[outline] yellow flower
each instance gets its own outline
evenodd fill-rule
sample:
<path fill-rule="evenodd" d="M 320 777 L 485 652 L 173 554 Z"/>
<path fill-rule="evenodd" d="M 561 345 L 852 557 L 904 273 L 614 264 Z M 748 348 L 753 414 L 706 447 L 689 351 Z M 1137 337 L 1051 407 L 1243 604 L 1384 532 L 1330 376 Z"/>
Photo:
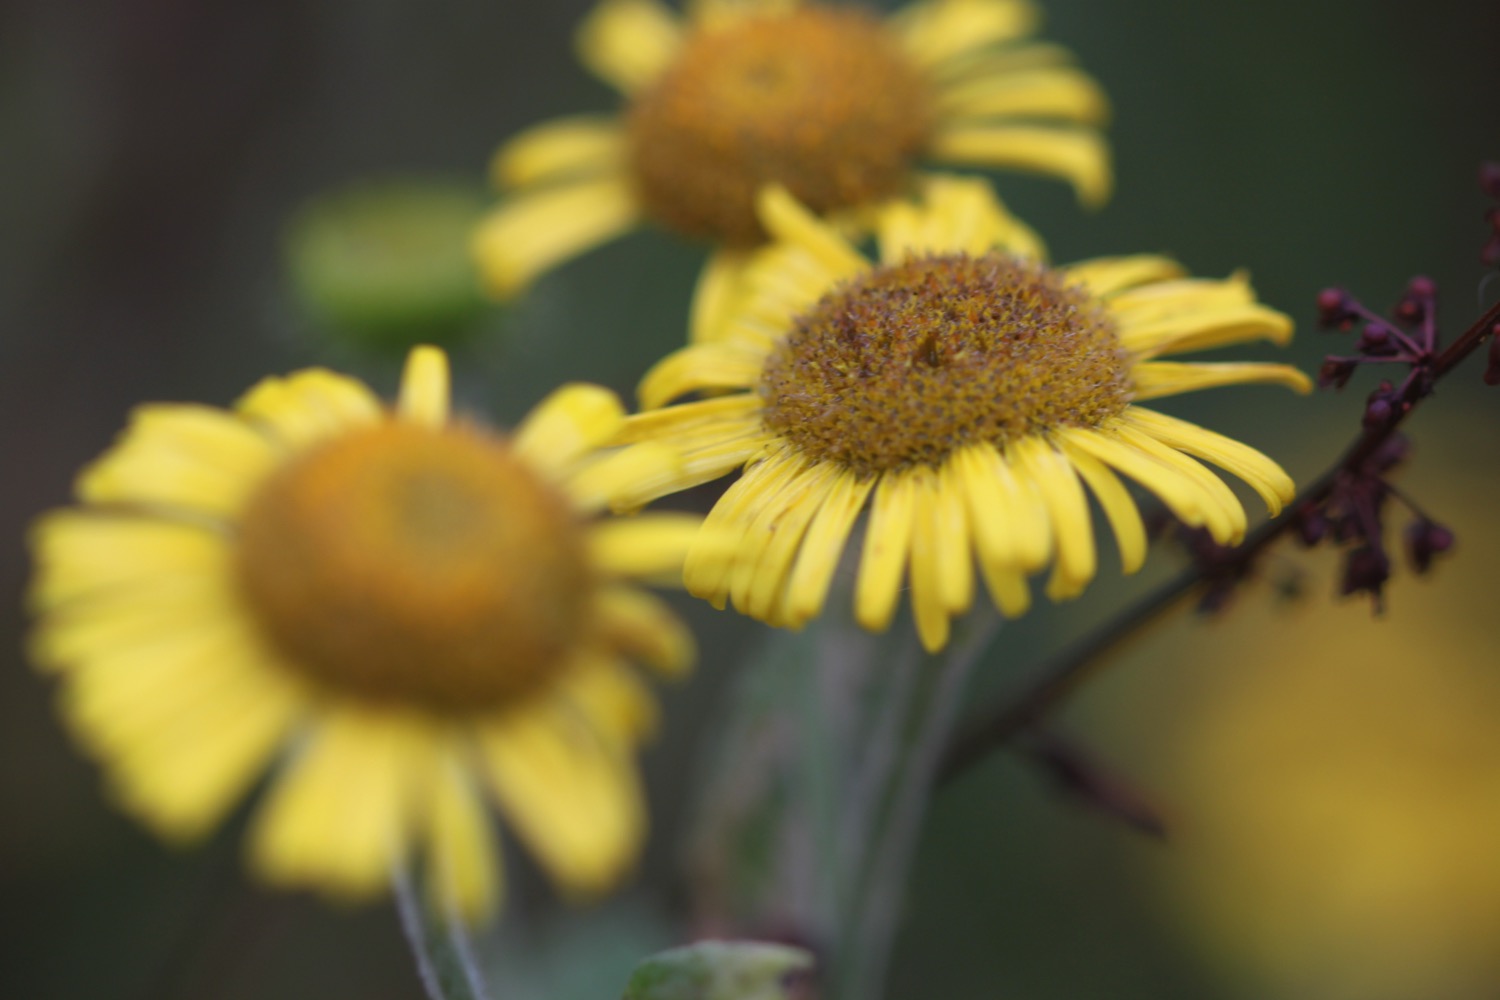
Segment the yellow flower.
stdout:
<path fill-rule="evenodd" d="M 1105 99 L 1094 81 L 1071 65 L 1068 52 L 1046 44 L 1018 44 L 1036 28 L 1037 12 L 1029 0 L 920 0 L 885 21 L 857 8 L 776 0 L 697 0 L 681 20 L 657 0 L 604 0 L 581 26 L 577 45 L 585 65 L 628 97 L 628 107 L 620 117 L 574 116 L 536 126 L 502 147 L 493 163 L 494 180 L 511 195 L 479 228 L 474 244 L 486 284 L 498 297 L 515 294 L 549 268 L 648 220 L 680 234 L 743 250 L 764 239 L 753 202 L 761 186 L 778 182 L 819 213 L 849 213 L 905 193 L 918 160 L 1033 171 L 1069 179 L 1082 200 L 1095 205 L 1107 197 L 1111 181 L 1107 149 L 1094 127 L 1107 115 Z"/>
<path fill-rule="evenodd" d="M 276 772 L 252 830 L 251 862 L 264 878 L 353 898 L 375 893 L 412 854 L 423 855 L 434 902 L 474 919 L 491 910 L 502 888 L 485 803 L 496 802 L 518 836 L 568 893 L 604 890 L 637 854 L 646 822 L 632 752 L 653 724 L 655 705 L 628 661 L 676 674 L 692 659 L 692 637 L 658 600 L 628 581 L 676 574 L 698 520 L 673 514 L 599 522 L 590 517 L 609 503 L 637 504 L 637 484 L 671 473 L 678 458 L 661 446 L 597 452 L 625 418 L 617 398 L 601 388 L 569 384 L 546 399 L 509 438 L 449 416 L 447 357 L 429 346 L 411 352 L 397 405 L 388 409 L 361 383 L 317 368 L 260 382 L 229 411 L 187 404 L 138 408 L 120 442 L 82 473 L 76 488 L 83 506 L 47 513 L 34 528 L 37 569 L 29 600 L 40 617 L 32 642 L 37 663 L 60 676 L 63 713 L 83 745 L 101 760 L 118 801 L 165 837 L 183 840 L 206 834 L 269 767 Z"/>
<path fill-rule="evenodd" d="M 640 384 L 643 413 L 628 419 L 621 441 L 665 441 L 683 450 L 685 465 L 671 488 L 685 488 L 745 467 L 705 521 L 719 541 L 690 550 L 684 576 L 689 591 L 774 624 L 798 627 L 819 613 L 850 531 L 867 504 L 871 509 L 855 591 L 855 616 L 866 629 L 882 630 L 892 618 L 907 566 L 918 632 L 929 651 L 946 645 L 950 618 L 973 603 L 975 556 L 996 605 L 1013 617 L 1029 606 L 1026 575 L 1053 563 L 1049 594 L 1054 600 L 1078 595 L 1095 574 L 1096 554 L 1085 483 L 1114 528 L 1126 573 L 1141 566 L 1147 543 L 1140 516 L 1117 471 L 1156 494 L 1178 517 L 1226 544 L 1242 538 L 1247 516 L 1232 491 L 1194 458 L 1203 458 L 1242 477 L 1276 512 L 1294 489 L 1277 464 L 1242 443 L 1135 404 L 1139 401 L 1227 384 L 1268 381 L 1306 392 L 1306 376 L 1281 364 L 1167 362 L 1157 357 L 1260 338 L 1284 342 L 1292 331 L 1288 318 L 1259 304 L 1243 276 L 1217 281 L 1184 278 L 1175 262 L 1152 256 L 1111 257 L 1054 269 L 1035 260 L 1036 238 L 1008 216 L 981 181 L 933 178 L 924 204 L 893 204 L 879 221 L 879 262 L 870 261 L 783 191 L 770 188 L 761 199 L 761 218 L 776 240 L 747 265 L 745 293 L 699 341 L 661 360 Z M 665 406 L 691 392 L 708 398 Z"/>

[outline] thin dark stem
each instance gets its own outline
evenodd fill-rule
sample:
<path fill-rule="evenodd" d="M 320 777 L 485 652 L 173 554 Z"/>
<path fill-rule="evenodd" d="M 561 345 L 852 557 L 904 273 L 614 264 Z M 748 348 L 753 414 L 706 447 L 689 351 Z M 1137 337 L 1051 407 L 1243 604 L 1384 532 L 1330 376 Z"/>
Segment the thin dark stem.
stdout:
<path fill-rule="evenodd" d="M 1342 476 L 1357 473 L 1392 437 L 1425 396 L 1418 378 L 1409 381 L 1389 421 L 1361 432 L 1337 462 L 1300 491 L 1293 503 L 1278 517 L 1262 524 L 1239 546 L 1211 559 L 1198 563 L 1126 609 L 1045 664 L 1026 688 L 981 712 L 955 736 L 945 752 L 938 770 L 939 784 L 951 780 L 1037 722 L 1068 697 L 1074 689 L 1107 661 L 1125 642 L 1165 614 L 1210 578 L 1244 572 L 1265 548 L 1297 523 L 1299 510 L 1327 499 Z M 1500 303 L 1496 303 L 1430 363 L 1431 385 L 1453 370 L 1500 325 Z"/>

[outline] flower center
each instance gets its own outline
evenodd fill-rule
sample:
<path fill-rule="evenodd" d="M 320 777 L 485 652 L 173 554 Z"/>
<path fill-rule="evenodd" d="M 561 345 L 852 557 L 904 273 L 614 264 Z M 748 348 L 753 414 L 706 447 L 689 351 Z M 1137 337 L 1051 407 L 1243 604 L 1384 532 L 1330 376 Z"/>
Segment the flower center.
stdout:
<path fill-rule="evenodd" d="M 754 210 L 755 193 L 767 183 L 778 182 L 819 214 L 892 196 L 900 192 L 912 162 L 928 137 L 933 115 L 926 81 L 874 15 L 855 10 L 808 7 L 788 14 L 748 17 L 723 28 L 698 32 L 662 77 L 637 97 L 628 115 L 631 165 L 638 193 L 650 217 L 673 231 L 737 246 L 751 246 L 765 239 Z"/>
<path fill-rule="evenodd" d="M 976 258 L 965 254 L 907 259 L 901 264 L 878 267 L 829 292 L 799 319 L 768 360 L 760 385 L 766 424 L 814 458 L 836 462 L 865 476 L 917 463 L 937 466 L 955 449 L 980 441 L 998 444 L 1061 426 L 1095 426 L 1124 410 L 1131 396 L 1128 360 L 1109 317 L 1082 289 L 1066 284 L 1063 275 L 1034 262 L 994 252 Z"/>
<path fill-rule="evenodd" d="M 445 711 L 486 709 L 520 699 L 551 679 L 578 638 L 590 582 L 582 534 L 564 502 L 498 439 L 462 425 L 433 430 L 393 421 L 336 439 L 294 460 L 261 488 L 243 518 L 238 549 L 239 582 L 250 609 L 291 666 L 343 694 Z"/>

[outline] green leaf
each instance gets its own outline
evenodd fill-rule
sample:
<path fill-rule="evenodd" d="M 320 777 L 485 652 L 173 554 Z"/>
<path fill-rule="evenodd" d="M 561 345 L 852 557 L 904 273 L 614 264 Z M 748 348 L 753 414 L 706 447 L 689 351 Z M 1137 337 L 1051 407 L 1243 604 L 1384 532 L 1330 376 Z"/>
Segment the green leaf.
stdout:
<path fill-rule="evenodd" d="M 791 983 L 798 974 L 809 972 L 814 965 L 812 955 L 805 950 L 779 944 L 739 941 L 707 941 L 662 952 L 647 958 L 638 965 L 625 990 L 624 1000 L 787 1000 Z"/>

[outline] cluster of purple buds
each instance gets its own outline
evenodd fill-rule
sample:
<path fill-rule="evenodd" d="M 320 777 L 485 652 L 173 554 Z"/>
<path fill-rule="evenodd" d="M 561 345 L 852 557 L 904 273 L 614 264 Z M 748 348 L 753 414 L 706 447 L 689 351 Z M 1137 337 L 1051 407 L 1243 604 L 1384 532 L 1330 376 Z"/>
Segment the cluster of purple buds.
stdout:
<path fill-rule="evenodd" d="M 1360 331 L 1355 356 L 1327 356 L 1317 376 L 1321 386 L 1342 389 L 1360 366 L 1376 364 L 1402 365 L 1408 369 L 1401 381 L 1382 380 L 1368 397 L 1363 422 L 1368 429 L 1381 429 L 1403 415 L 1413 404 L 1431 392 L 1435 381 L 1433 366 L 1438 356 L 1435 283 L 1428 277 L 1413 278 L 1388 317 L 1377 315 L 1344 289 L 1328 288 L 1318 295 L 1317 306 L 1320 326 L 1330 330 L 1345 331 L 1358 327 Z"/>
<path fill-rule="evenodd" d="M 1299 539 L 1308 547 L 1329 542 L 1347 548 L 1340 585 L 1341 595 L 1368 593 L 1379 611 L 1382 607 L 1384 587 L 1392 572 L 1392 560 L 1386 545 L 1385 522 L 1390 500 L 1395 499 L 1414 515 L 1405 532 L 1408 557 L 1413 570 L 1420 574 L 1428 572 L 1436 556 L 1454 547 L 1454 532 L 1434 520 L 1389 482 L 1389 476 L 1407 455 L 1408 445 L 1404 437 L 1392 436 L 1356 469 L 1342 471 L 1324 501 L 1308 504 L 1297 512 Z"/>

